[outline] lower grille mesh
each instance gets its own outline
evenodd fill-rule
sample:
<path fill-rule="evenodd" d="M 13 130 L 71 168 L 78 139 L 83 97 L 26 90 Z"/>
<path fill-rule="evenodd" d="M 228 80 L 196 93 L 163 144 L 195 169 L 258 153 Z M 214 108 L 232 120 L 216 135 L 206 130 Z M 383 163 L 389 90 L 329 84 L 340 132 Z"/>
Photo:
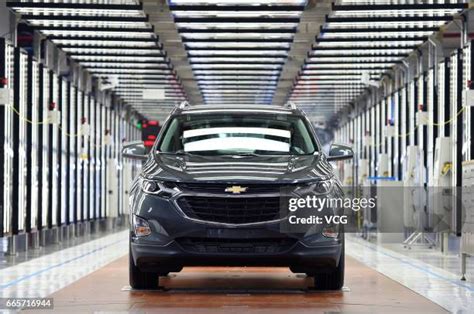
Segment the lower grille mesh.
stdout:
<path fill-rule="evenodd" d="M 271 254 L 283 252 L 289 249 L 296 243 L 295 239 L 286 238 L 264 239 L 222 239 L 200 238 L 178 238 L 177 241 L 185 250 L 200 253 L 241 253 L 264 254 Z"/>

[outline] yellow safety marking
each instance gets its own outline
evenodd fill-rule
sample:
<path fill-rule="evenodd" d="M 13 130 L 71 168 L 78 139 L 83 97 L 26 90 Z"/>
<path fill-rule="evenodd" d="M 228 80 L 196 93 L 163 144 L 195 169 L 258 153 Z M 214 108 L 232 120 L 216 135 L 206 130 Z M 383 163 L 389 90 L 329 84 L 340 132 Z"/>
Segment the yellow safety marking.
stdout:
<path fill-rule="evenodd" d="M 446 162 L 446 164 L 445 162 L 441 171 L 441 175 L 443 176 L 447 175 L 447 174 L 452 168 L 452 163 L 450 162 Z"/>

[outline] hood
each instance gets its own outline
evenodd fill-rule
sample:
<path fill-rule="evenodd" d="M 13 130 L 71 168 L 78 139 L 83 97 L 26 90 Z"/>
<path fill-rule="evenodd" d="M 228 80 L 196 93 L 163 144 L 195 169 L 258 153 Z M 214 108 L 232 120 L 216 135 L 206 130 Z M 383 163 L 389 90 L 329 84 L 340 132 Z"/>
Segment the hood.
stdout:
<path fill-rule="evenodd" d="M 333 176 L 333 168 L 326 160 L 325 155 L 291 156 L 207 156 L 162 154 L 158 153 L 147 161 L 143 168 L 143 175 L 148 178 L 176 182 L 214 182 L 237 183 L 241 182 L 286 183 L 294 183 L 327 179 Z"/>

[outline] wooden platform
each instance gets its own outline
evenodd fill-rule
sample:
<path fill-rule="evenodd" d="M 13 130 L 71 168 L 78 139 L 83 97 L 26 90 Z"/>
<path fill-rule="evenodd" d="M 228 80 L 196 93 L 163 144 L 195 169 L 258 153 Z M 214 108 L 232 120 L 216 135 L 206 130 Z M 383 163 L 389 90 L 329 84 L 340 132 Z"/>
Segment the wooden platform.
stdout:
<path fill-rule="evenodd" d="M 347 257 L 346 270 L 346 286 L 343 291 L 333 292 L 325 292 L 311 291 L 312 281 L 304 276 L 292 274 L 288 269 L 280 268 L 186 268 L 180 273 L 161 278 L 161 283 L 165 289 L 154 291 L 131 291 L 128 285 L 128 256 L 114 262 L 52 295 L 54 302 L 55 312 L 68 313 L 89 313 L 101 311 L 111 312 L 162 313 L 286 313 L 315 313 L 319 312 L 370 313 L 440 313 L 446 311 L 432 302 L 352 259 Z"/>

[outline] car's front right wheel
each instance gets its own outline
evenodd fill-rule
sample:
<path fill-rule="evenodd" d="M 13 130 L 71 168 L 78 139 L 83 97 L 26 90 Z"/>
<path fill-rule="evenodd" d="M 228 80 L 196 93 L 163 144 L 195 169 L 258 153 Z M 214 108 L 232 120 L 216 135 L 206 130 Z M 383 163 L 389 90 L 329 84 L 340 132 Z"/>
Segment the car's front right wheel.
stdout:
<path fill-rule="evenodd" d="M 159 278 L 158 273 L 150 272 L 143 272 L 136 266 L 132 256 L 131 247 L 130 243 L 129 256 L 129 280 L 130 286 L 134 289 L 144 290 L 145 289 L 157 289 L 159 285 Z"/>

